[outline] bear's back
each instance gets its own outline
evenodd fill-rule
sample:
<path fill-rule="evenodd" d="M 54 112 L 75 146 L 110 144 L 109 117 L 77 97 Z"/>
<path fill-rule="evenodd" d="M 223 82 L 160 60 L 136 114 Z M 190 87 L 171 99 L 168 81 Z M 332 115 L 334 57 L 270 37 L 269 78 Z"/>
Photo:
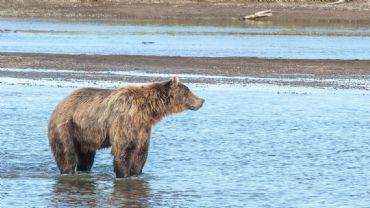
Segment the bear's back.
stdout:
<path fill-rule="evenodd" d="M 93 102 L 97 100 L 102 100 L 107 98 L 114 90 L 110 89 L 92 88 L 82 88 L 73 92 L 65 98 L 71 97 L 69 98 L 73 99 L 76 102 L 80 103 L 83 102 L 83 103 L 88 102 Z"/>
<path fill-rule="evenodd" d="M 85 113 L 91 111 L 95 108 L 99 108 L 102 104 L 104 100 L 108 98 L 109 96 L 114 90 L 109 89 L 91 88 L 82 88 L 77 90 L 76 90 L 64 98 L 56 107 L 51 117 L 51 120 L 55 119 L 59 120 L 60 119 L 64 120 L 69 119 L 76 113 Z M 52 118 L 57 117 L 59 118 Z"/>

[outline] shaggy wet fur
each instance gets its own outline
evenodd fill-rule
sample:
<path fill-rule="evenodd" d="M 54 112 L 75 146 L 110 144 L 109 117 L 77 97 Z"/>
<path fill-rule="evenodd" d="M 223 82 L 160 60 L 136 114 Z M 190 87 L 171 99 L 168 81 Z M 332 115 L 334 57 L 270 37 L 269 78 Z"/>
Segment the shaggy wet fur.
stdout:
<path fill-rule="evenodd" d="M 202 105 L 204 101 L 196 96 L 184 85 L 179 82 L 177 77 L 169 81 L 140 86 L 129 86 L 114 90 L 107 89 L 85 88 L 77 90 L 69 95 L 57 105 L 50 118 L 48 135 L 50 144 L 58 167 L 62 173 L 70 174 L 75 172 L 76 167 L 78 171 L 89 171 L 93 164 L 96 150 L 112 146 L 112 153 L 114 157 L 114 169 L 117 177 L 124 177 L 140 175 L 147 157 L 152 126 L 158 122 L 165 116 L 174 113 L 181 112 L 188 109 L 195 110 L 199 109 Z"/>

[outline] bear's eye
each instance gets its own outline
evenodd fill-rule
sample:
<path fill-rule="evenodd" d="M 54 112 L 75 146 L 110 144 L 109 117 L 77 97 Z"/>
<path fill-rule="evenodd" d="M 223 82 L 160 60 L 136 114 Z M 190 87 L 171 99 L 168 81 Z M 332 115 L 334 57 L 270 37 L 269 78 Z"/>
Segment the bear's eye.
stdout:
<path fill-rule="evenodd" d="M 184 89 L 186 91 L 190 91 L 190 90 L 187 86 L 183 85 L 181 85 L 182 89 Z"/>

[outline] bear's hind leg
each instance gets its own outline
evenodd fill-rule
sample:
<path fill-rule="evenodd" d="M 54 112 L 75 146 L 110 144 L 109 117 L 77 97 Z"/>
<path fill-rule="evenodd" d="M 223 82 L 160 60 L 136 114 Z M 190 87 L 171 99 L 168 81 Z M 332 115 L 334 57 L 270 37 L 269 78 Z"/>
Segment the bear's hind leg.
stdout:
<path fill-rule="evenodd" d="M 49 139 L 51 147 L 53 153 L 58 167 L 62 175 L 63 174 L 74 174 L 77 163 L 77 159 L 76 150 L 73 138 L 69 133 L 69 129 L 67 125 L 63 125 L 58 128 L 59 129 L 55 129 L 53 128 L 49 129 Z"/>
<path fill-rule="evenodd" d="M 75 171 L 77 163 L 77 156 L 74 144 L 72 143 L 67 143 L 64 150 L 65 154 L 64 155 L 62 167 L 60 168 L 61 172 L 61 174 L 71 174 L 75 173 Z"/>
<path fill-rule="evenodd" d="M 81 151 L 78 155 L 78 160 L 77 171 L 90 171 L 92 167 L 94 162 L 95 152 L 81 153 Z"/>
<path fill-rule="evenodd" d="M 64 151 L 63 145 L 59 139 L 53 138 L 50 141 L 50 145 L 56 162 L 58 168 L 60 171 L 63 165 Z"/>
<path fill-rule="evenodd" d="M 62 175 L 63 174 L 72 174 L 75 172 L 75 168 L 77 163 L 76 153 L 75 152 L 74 145 L 72 144 L 67 144 L 63 143 L 57 140 L 51 144 L 55 159 L 58 167 Z"/>

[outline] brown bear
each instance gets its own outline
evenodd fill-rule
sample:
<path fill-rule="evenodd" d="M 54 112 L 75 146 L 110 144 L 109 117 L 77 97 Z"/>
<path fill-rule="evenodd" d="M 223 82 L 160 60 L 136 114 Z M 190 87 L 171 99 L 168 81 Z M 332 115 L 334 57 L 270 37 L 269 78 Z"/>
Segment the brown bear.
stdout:
<path fill-rule="evenodd" d="M 77 171 L 90 171 L 93 164 L 96 150 L 112 146 L 111 152 L 114 157 L 113 165 L 117 177 L 123 177 L 136 176 L 142 173 L 142 170 L 147 157 L 152 126 L 161 120 L 164 116 L 184 111 L 188 109 L 193 110 L 197 110 L 204 104 L 204 99 L 199 98 L 190 91 L 188 87 L 181 83 L 178 78 L 174 78 L 169 81 L 154 83 L 141 86 L 128 86 L 113 90 L 114 89 L 81 88 L 73 92 L 61 101 L 56 107 L 52 114 L 49 122 L 48 131 L 49 142 L 58 167 L 62 174 L 70 174 L 74 173 L 77 165 Z"/>

